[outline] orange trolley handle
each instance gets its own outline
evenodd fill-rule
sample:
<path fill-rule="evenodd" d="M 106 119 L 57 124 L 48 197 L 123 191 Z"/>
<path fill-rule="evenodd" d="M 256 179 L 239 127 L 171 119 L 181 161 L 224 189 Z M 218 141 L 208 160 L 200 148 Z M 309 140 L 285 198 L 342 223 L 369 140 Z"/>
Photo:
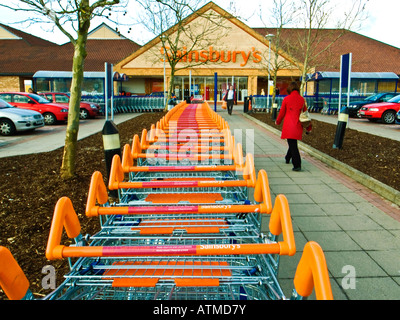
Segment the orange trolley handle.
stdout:
<path fill-rule="evenodd" d="M 62 253 L 64 246 L 60 245 L 63 228 L 64 227 L 66 231 L 69 238 L 76 238 L 80 235 L 81 227 L 76 213 L 73 207 L 71 200 L 66 197 L 62 197 L 64 198 L 59 199 L 56 205 L 51 226 L 49 237 L 47 245 L 46 254 L 47 259 L 52 260 L 56 257 L 59 257 Z"/>
<path fill-rule="evenodd" d="M 130 212 L 129 207 L 100 207 L 108 202 L 108 196 L 106 186 L 101 173 L 97 170 L 92 176 L 89 188 L 88 197 L 86 207 L 86 215 L 89 217 L 93 217 L 101 215 L 114 214 L 131 214 L 134 212 Z M 270 214 L 272 211 L 272 207 L 270 191 L 266 172 L 262 169 L 258 174 L 257 181 L 255 181 L 255 170 L 252 170 L 252 177 L 248 181 L 255 185 L 255 200 L 260 204 L 254 205 L 239 205 L 240 209 L 236 211 L 244 210 L 241 212 L 258 212 L 262 214 Z M 205 206 L 209 209 L 201 211 L 203 213 L 210 213 L 217 208 L 211 206 Z M 247 160 L 250 164 L 252 157 L 250 153 Z M 119 174 L 123 175 L 122 170 L 119 170 Z M 222 213 L 227 212 L 222 209 Z M 118 184 L 118 181 L 114 182 Z"/>
<path fill-rule="evenodd" d="M 64 225 L 69 238 L 77 238 L 80 233 L 80 226 L 78 218 L 69 198 L 63 197 L 58 201 L 55 209 L 48 242 L 46 250 L 46 257 L 50 260 L 66 258 L 86 257 L 123 256 L 132 256 L 149 255 L 153 256 L 174 255 L 222 255 L 267 254 L 294 255 L 296 250 L 290 214 L 287 200 L 284 195 L 278 195 L 275 202 L 274 210 L 272 210 L 270 222 L 270 232 L 277 236 L 282 233 L 284 241 L 260 244 L 212 245 L 206 245 L 138 246 L 119 246 L 115 247 L 99 246 L 75 246 L 69 247 L 60 244 Z"/>
<path fill-rule="evenodd" d="M 273 235 L 278 236 L 282 234 L 283 238 L 283 242 L 279 242 L 281 255 L 287 255 L 292 256 L 296 253 L 296 249 L 292 223 L 289 206 L 287 198 L 283 194 L 279 194 L 276 198 L 274 207 L 272 211 L 270 219 L 269 226 L 270 231 Z"/>
<path fill-rule="evenodd" d="M 229 187 L 233 186 L 237 186 L 254 187 L 256 182 L 256 177 L 254 163 L 251 153 L 246 156 L 246 162 L 243 171 L 243 180 L 233 181 L 207 181 L 197 182 L 199 187 L 206 187 L 225 186 Z M 145 187 L 145 182 L 133 182 L 125 181 L 124 183 L 125 173 L 122 164 L 121 159 L 119 155 L 114 155 L 112 161 L 109 180 L 108 187 L 111 190 L 117 190 L 121 188 L 140 188 Z M 171 186 L 177 184 L 174 182 L 167 183 L 161 182 L 154 182 L 151 187 L 155 187 L 163 185 L 166 187 Z M 195 187 L 195 182 L 187 182 L 187 186 L 191 187 Z M 181 183 L 180 186 L 184 186 Z M 126 159 L 124 162 L 126 163 Z"/>
<path fill-rule="evenodd" d="M 139 142 L 138 136 L 135 135 L 133 139 L 132 147 L 129 144 L 125 144 L 123 148 L 122 159 L 122 167 L 124 172 L 126 173 L 130 172 L 134 164 L 134 156 L 135 158 L 142 152 L 140 151 L 148 146 L 146 138 L 142 138 L 147 135 L 146 130 L 144 130 L 143 133 L 141 142 Z M 243 170 L 243 153 L 242 146 L 239 142 L 238 144 L 232 146 L 231 148 L 233 152 L 232 153 L 235 168 L 233 170 Z M 135 150 L 133 153 L 132 148 Z"/>
<path fill-rule="evenodd" d="M 86 206 L 86 216 L 98 216 L 98 211 L 99 207 L 95 205 L 98 203 L 102 205 L 108 202 L 108 194 L 107 189 L 102 176 L 101 172 L 96 171 L 92 174 L 88 196 Z"/>
<path fill-rule="evenodd" d="M 333 300 L 333 298 L 325 256 L 319 244 L 315 242 L 311 241 L 305 245 L 304 250 L 296 271 L 294 281 L 295 291 L 302 297 L 308 297 L 312 292 L 315 287 L 316 298 L 319 300 Z"/>
<path fill-rule="evenodd" d="M 11 300 L 20 300 L 24 298 L 29 292 L 29 282 L 27 278 L 17 262 L 11 253 L 7 248 L 0 246 L 0 286 L 3 290 L 7 297 Z"/>

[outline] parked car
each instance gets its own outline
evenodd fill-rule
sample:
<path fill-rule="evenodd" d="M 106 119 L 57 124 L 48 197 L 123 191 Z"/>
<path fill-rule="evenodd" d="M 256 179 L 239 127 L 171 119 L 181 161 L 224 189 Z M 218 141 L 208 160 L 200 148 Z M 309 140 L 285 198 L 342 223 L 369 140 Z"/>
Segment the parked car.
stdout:
<path fill-rule="evenodd" d="M 193 103 L 203 103 L 204 101 L 203 96 L 201 95 L 194 95 L 191 101 Z"/>
<path fill-rule="evenodd" d="M 83 119 L 94 118 L 100 114 L 100 107 L 98 104 L 90 102 L 83 102 L 83 100 L 80 104 L 80 119 Z M 56 102 L 54 103 L 60 104 L 69 105 L 70 97 L 70 95 L 66 93 L 56 92 L 43 92 L 38 94 L 44 97 L 51 102 Z"/>
<path fill-rule="evenodd" d="M 43 116 L 38 112 L 30 110 L 21 109 L 13 106 L 0 98 L 0 135 L 7 136 L 13 135 L 17 132 L 27 131 L 42 127 L 45 125 Z"/>
<path fill-rule="evenodd" d="M 368 104 L 383 102 L 385 102 L 389 100 L 398 95 L 398 93 L 391 93 L 385 92 L 387 93 L 378 93 L 368 97 L 366 99 L 358 101 L 354 101 L 350 103 L 349 110 L 349 116 L 352 117 L 357 117 L 359 112 L 362 107 Z"/>
<path fill-rule="evenodd" d="M 388 124 L 393 124 L 395 121 L 396 114 L 400 109 L 400 94 L 386 102 L 377 103 L 373 104 L 369 104 L 361 108 L 360 113 L 359 112 L 361 118 L 365 118 L 371 121 L 375 121 L 382 120 L 383 123 Z"/>
<path fill-rule="evenodd" d="M 148 96 L 153 97 L 164 97 L 164 93 L 166 95 L 168 94 L 167 90 L 165 93 L 161 91 L 157 92 L 153 92 Z"/>
<path fill-rule="evenodd" d="M 36 94 L 29 93 L 23 92 L 4 92 L 0 93 L 0 98 L 6 101 L 11 105 L 19 108 L 31 110 L 36 111 L 42 114 L 46 125 L 51 125 L 56 123 L 57 121 L 64 122 L 68 119 L 68 107 L 62 104 L 52 103 L 46 99 Z"/>
<path fill-rule="evenodd" d="M 400 111 L 398 111 L 396 115 L 395 123 L 400 125 Z"/>

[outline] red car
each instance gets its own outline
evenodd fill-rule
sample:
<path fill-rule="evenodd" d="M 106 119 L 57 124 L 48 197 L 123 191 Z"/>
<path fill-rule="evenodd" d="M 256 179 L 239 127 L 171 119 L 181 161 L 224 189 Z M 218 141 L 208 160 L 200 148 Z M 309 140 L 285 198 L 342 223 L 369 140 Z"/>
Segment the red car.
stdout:
<path fill-rule="evenodd" d="M 396 114 L 400 109 L 400 95 L 399 95 L 385 102 L 370 104 L 366 105 L 362 107 L 359 113 L 359 117 L 367 119 L 371 121 L 375 121 L 382 120 L 383 123 L 388 124 L 392 124 L 395 122 Z"/>
<path fill-rule="evenodd" d="M 0 93 L 0 98 L 4 100 L 15 107 L 37 111 L 43 115 L 44 119 L 46 125 L 54 125 L 57 121 L 64 122 L 68 119 L 68 107 L 62 104 L 52 103 L 44 98 L 36 94 L 29 93 L 23 92 L 4 92 Z"/>
<path fill-rule="evenodd" d="M 100 107 L 98 104 L 85 102 L 81 102 L 80 105 L 80 119 L 83 119 L 94 118 L 100 114 Z M 38 94 L 44 97 L 48 100 L 55 103 L 68 105 L 70 100 L 70 95 L 66 93 L 56 92 L 43 92 Z"/>

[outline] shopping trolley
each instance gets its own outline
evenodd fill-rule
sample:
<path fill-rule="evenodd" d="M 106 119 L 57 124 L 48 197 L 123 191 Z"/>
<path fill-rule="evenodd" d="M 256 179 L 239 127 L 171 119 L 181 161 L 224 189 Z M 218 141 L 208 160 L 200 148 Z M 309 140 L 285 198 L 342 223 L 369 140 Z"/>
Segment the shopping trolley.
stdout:
<path fill-rule="evenodd" d="M 182 104 L 170 112 L 150 130 L 150 138 L 135 139 L 132 148 L 136 155 L 161 150 L 166 154 L 167 166 L 145 165 L 137 155 L 135 167 L 131 150 L 126 147 L 127 157 L 121 161 L 118 155 L 114 157 L 109 182 L 109 190 L 119 190 L 119 200 L 115 203 L 109 203 L 107 189 L 100 172 L 94 172 L 91 181 L 86 208 L 86 217 L 101 217 L 100 229 L 96 234 L 83 236 L 78 218 L 70 199 L 63 197 L 57 203 L 52 221 L 46 253 L 47 259 L 70 259 L 71 270 L 65 277 L 65 281 L 53 292 L 47 296 L 45 300 L 72 299 L 84 300 L 101 299 L 129 299 L 133 300 L 156 299 L 237 300 L 242 299 L 264 300 L 286 299 L 277 279 L 278 260 L 281 255 L 294 255 L 296 250 L 288 203 L 285 195 L 278 195 L 272 208 L 267 173 L 261 169 L 256 177 L 252 155 L 247 154 L 244 162 L 240 144 L 236 146 L 229 136 L 228 126 L 206 105 L 188 106 Z M 316 243 L 307 243 L 294 279 L 295 290 L 292 299 L 300 299 L 311 294 L 314 284 L 318 299 L 331 299 L 332 295 L 323 252 Z M 169 159 L 177 154 L 179 142 L 173 141 L 174 130 L 197 127 L 190 135 L 198 140 L 201 129 L 216 130 L 211 137 L 201 137 L 194 146 L 196 155 L 204 144 L 212 147 L 207 149 L 218 152 L 228 150 L 232 161 L 231 165 L 176 165 Z M 33 299 L 21 269 L 16 268 L 11 278 L 1 273 L 2 257 L 11 260 L 9 252 L 0 251 L 0 281 L 10 299 Z M 260 230 L 260 219 L 262 215 L 269 215 L 269 232 L 265 236 Z M 63 228 L 75 244 L 61 245 Z M 249 201 L 247 194 L 237 191 L 254 188 L 254 202 Z M 19 281 L 18 289 L 10 289 L 15 278 Z"/>
<path fill-rule="evenodd" d="M 66 275 L 66 280 L 51 293 L 43 299 L 48 300 L 92 300 L 96 299 L 109 300 L 142 300 L 146 299 L 191 300 L 245 300 L 288 299 L 284 294 L 274 278 L 266 278 L 258 273 L 262 265 L 254 264 L 263 261 L 253 261 L 252 258 L 226 255 L 224 261 L 217 259 L 207 262 L 196 260 L 191 263 L 186 260 L 173 259 L 172 255 L 162 261 L 156 259 L 119 262 L 115 260 L 108 260 L 79 258 L 78 262 L 74 265 L 70 273 Z M 315 290 L 317 300 L 332 300 L 333 298 L 325 257 L 321 247 L 315 242 L 311 241 L 306 244 L 294 277 L 294 289 L 290 299 L 300 300 L 308 297 Z M 29 287 L 29 282 L 24 273 L 8 249 L 0 246 L 0 285 L 10 300 L 34 300 L 35 298 Z M 262 281 L 251 283 L 248 279 L 258 279 Z M 257 265 L 250 269 L 250 265 Z"/>
<path fill-rule="evenodd" d="M 270 232 L 278 236 L 283 233 L 283 242 L 271 241 L 264 237 L 257 237 L 249 231 L 237 230 L 235 234 L 229 235 L 235 231 L 231 229 L 229 234 L 217 232 L 202 234 L 193 233 L 160 235 L 156 233 L 137 234 L 137 226 L 128 225 L 126 220 L 121 227 L 114 226 L 109 234 L 105 228 L 93 238 L 83 237 L 80 233 L 81 228 L 76 214 L 69 199 L 64 197 L 57 203 L 52 223 L 46 254 L 47 259 L 79 258 L 70 273 L 66 275 L 68 286 L 77 287 L 89 286 L 92 288 L 97 286 L 115 288 L 146 288 L 146 298 L 154 299 L 161 289 L 168 288 L 167 293 L 176 289 L 177 298 L 183 298 L 182 294 L 187 295 L 193 290 L 204 296 L 203 287 L 214 287 L 219 294 L 217 298 L 222 298 L 221 294 L 235 285 L 243 292 L 247 292 L 246 287 L 263 286 L 264 290 L 258 289 L 264 296 L 248 297 L 256 299 L 266 299 L 270 295 L 279 291 L 276 274 L 266 256 L 271 254 L 292 255 L 296 252 L 291 221 L 286 198 L 280 195 L 271 214 Z M 77 242 L 72 247 L 59 244 L 64 226 L 68 236 Z M 134 299 L 144 299 L 140 294 Z M 165 299 L 165 296 L 159 296 L 160 299 Z M 233 298 L 228 295 L 225 299 Z M 83 245 L 89 241 L 90 245 Z M 209 299 L 216 299 L 210 295 Z M 110 210 L 107 214 L 113 214 Z"/>
<path fill-rule="evenodd" d="M 201 194 L 218 194 L 225 200 L 243 199 L 248 196 L 248 189 L 255 186 L 256 176 L 252 155 L 248 154 L 244 165 L 236 166 L 229 166 L 229 169 L 235 168 L 238 171 L 228 171 L 226 166 L 220 171 L 218 166 L 211 167 L 207 166 L 183 166 L 147 167 L 147 170 L 137 170 L 133 176 L 132 171 L 136 171 L 134 167 L 126 166 L 128 174 L 125 172 L 119 155 L 114 156 L 112 162 L 108 186 L 110 190 L 118 190 L 120 200 L 134 197 L 134 199 L 142 199 L 144 195 L 157 193 L 178 194 L 194 193 Z"/>

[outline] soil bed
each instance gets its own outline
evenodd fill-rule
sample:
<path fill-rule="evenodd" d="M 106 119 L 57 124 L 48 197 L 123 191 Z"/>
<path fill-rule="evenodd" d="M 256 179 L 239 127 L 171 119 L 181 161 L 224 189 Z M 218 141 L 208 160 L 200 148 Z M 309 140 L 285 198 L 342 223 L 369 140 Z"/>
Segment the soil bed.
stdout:
<path fill-rule="evenodd" d="M 78 142 L 77 177 L 66 183 L 59 178 L 59 173 L 62 157 L 63 148 L 51 152 L 4 158 L 0 159 L 0 175 L 2 183 L 0 187 L 0 246 L 5 246 L 11 251 L 30 281 L 30 288 L 36 298 L 40 298 L 52 291 L 42 289 L 41 281 L 44 276 L 41 269 L 47 265 L 55 266 L 57 273 L 57 286 L 63 281 L 63 277 L 69 270 L 68 261 L 48 261 L 45 257 L 45 251 L 53 213 L 56 202 L 62 197 L 70 197 L 81 222 L 83 235 L 96 233 L 100 226 L 97 219 L 90 219 L 85 216 L 85 210 L 87 195 L 91 177 L 94 171 L 100 171 L 105 176 L 105 168 L 102 135 L 99 133 Z M 343 150 L 332 150 L 336 126 L 322 122 L 314 121 L 314 129 L 311 135 L 304 137 L 304 142 L 317 149 L 357 169 L 398 190 L 400 185 L 400 174 L 398 169 L 400 142 L 395 141 L 351 130 L 346 131 Z M 131 143 L 134 134 L 140 135 L 144 128 L 148 129 L 162 117 L 165 113 L 148 113 L 118 125 L 118 129 L 120 134 L 121 146 Z M 254 117 L 276 128 L 269 115 L 255 113 Z M 0 288 L 0 300 L 7 299 Z"/>
<path fill-rule="evenodd" d="M 98 133 L 78 142 L 77 176 L 70 181 L 66 182 L 60 179 L 59 174 L 62 159 L 63 147 L 51 152 L 18 156 L 0 159 L 0 175 L 2 183 L 0 187 L 0 246 L 5 246 L 11 251 L 30 282 L 30 288 L 37 298 L 47 294 L 52 291 L 42 289 L 41 281 L 44 276 L 41 269 L 47 265 L 55 266 L 57 272 L 57 285 L 61 284 L 63 277 L 69 270 L 68 261 L 48 261 L 45 257 L 45 251 L 55 205 L 60 198 L 65 196 L 70 198 L 81 223 L 82 235 L 93 234 L 99 230 L 100 226 L 97 218 L 91 219 L 86 217 L 85 210 L 90 180 L 93 172 L 99 171 L 106 177 L 106 170 L 104 156 L 102 134 Z M 144 114 L 117 126 L 120 136 L 121 146 L 131 142 L 134 134 L 141 135 L 143 128 L 147 129 L 163 117 L 164 112 Z M 7 299 L 0 288 L 0 300 Z M 101 119 L 91 121 L 102 121 Z"/>

